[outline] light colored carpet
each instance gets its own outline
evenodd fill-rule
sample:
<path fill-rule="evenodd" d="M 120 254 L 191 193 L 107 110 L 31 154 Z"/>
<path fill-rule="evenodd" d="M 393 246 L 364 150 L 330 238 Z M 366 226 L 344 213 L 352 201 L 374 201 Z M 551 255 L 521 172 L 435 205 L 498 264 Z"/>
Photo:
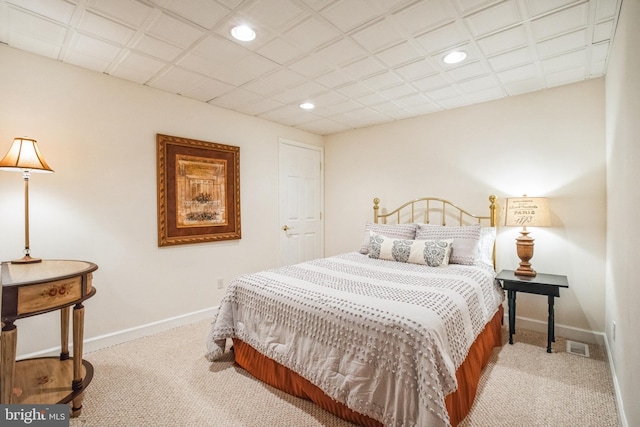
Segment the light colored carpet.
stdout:
<path fill-rule="evenodd" d="M 85 358 L 93 364 L 95 371 L 93 381 L 86 390 L 82 414 L 70 422 L 70 427 L 179 426 L 228 427 L 309 426 L 349 427 L 353 425 L 329 414 L 307 401 L 290 396 L 256 380 L 234 364 L 230 352 L 224 359 L 211 363 L 204 358 L 204 342 L 209 326 L 209 322 L 199 322 L 109 348 L 86 354 Z M 560 338 L 554 345 L 555 354 L 546 354 L 546 335 L 518 329 L 514 344 L 495 349 L 490 362 L 484 371 L 472 412 L 462 423 L 461 427 L 536 426 L 587 426 L 602 427 L 619 425 L 611 376 L 602 347 L 590 345 L 591 357 L 587 358 L 566 353 L 564 340 Z"/>

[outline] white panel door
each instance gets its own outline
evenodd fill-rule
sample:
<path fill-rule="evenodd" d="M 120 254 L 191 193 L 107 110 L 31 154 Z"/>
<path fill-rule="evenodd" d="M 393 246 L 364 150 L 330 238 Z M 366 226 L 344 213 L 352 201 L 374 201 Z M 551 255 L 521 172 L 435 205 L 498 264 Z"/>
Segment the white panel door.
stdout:
<path fill-rule="evenodd" d="M 281 140 L 279 147 L 279 176 L 280 234 L 280 265 L 288 265 L 313 259 L 323 257 L 322 190 L 322 148 L 304 145 L 289 141 Z"/>

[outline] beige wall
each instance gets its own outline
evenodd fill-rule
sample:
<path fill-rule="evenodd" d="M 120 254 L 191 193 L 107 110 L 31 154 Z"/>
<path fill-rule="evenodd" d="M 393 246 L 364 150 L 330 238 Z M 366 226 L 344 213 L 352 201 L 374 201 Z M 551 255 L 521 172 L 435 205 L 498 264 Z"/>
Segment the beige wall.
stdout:
<path fill-rule="evenodd" d="M 635 258 L 640 246 L 640 232 L 637 225 L 640 208 L 640 193 L 638 189 L 640 178 L 640 95 L 640 60 L 638 53 L 640 34 L 637 27 L 640 20 L 640 1 L 628 0 L 622 3 L 621 15 L 616 33 L 606 79 L 607 166 L 608 224 L 607 230 L 606 307 L 607 342 L 612 356 L 619 400 L 626 416 L 623 425 L 634 426 L 640 425 L 640 408 L 637 397 L 640 389 L 640 341 L 637 336 L 640 323 L 640 287 L 637 282 L 640 275 L 640 265 Z M 616 322 L 616 335 L 614 341 L 613 328 Z"/>
<path fill-rule="evenodd" d="M 432 196 L 446 198 L 477 213 L 488 212 L 488 196 L 495 193 L 503 206 L 505 196 L 549 196 L 553 227 L 531 229 L 536 242 L 533 266 L 540 272 L 568 275 L 571 289 L 562 292 L 556 303 L 557 333 L 574 338 L 601 342 L 604 329 L 605 175 L 604 80 L 598 79 L 580 83 L 345 133 L 327 137 L 325 144 L 325 162 L 326 254 L 330 255 L 356 249 L 361 241 L 364 222 L 372 219 L 372 199 L 379 196 L 383 206 L 392 208 L 415 197 Z M 526 325 L 546 331 L 547 302 L 545 297 L 524 294 L 518 296 L 518 317 L 534 319 Z M 514 240 L 518 235 L 518 229 L 502 227 L 499 231 L 497 259 L 499 269 L 513 269 L 518 263 Z"/>
<path fill-rule="evenodd" d="M 86 339 L 103 336 L 213 307 L 218 304 L 224 292 L 215 285 L 220 276 L 227 282 L 239 274 L 277 265 L 279 231 L 277 198 L 278 188 L 278 137 L 315 145 L 323 145 L 321 137 L 266 121 L 246 116 L 108 76 L 0 46 L 0 155 L 4 155 L 15 136 L 29 136 L 38 140 L 43 155 L 56 173 L 49 175 L 33 175 L 31 181 L 31 245 L 33 255 L 44 258 L 81 259 L 95 262 L 100 266 L 94 277 L 97 295 L 86 302 Z M 157 132 L 239 146 L 241 159 L 242 240 L 157 248 L 156 162 L 155 141 Z M 23 255 L 23 180 L 19 173 L 0 172 L 0 240 L 0 260 L 12 259 Z M 18 321 L 18 353 L 22 354 L 53 347 L 58 344 L 58 313 Z"/>

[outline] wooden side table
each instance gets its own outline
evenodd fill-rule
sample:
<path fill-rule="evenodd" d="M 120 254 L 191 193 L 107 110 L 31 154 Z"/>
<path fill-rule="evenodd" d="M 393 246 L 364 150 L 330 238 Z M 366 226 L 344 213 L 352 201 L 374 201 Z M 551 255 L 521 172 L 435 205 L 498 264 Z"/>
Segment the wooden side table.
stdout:
<path fill-rule="evenodd" d="M 93 296 L 96 291 L 92 284 L 92 272 L 99 268 L 92 262 L 63 260 L 43 260 L 42 262 L 30 264 L 13 264 L 6 262 L 1 264 L 2 300 L 1 318 L 3 323 L 1 335 L 0 376 L 0 404 L 62 404 L 72 402 L 71 417 L 77 416 L 81 413 L 83 393 L 93 377 L 93 366 L 88 362 L 82 360 L 83 350 L 84 315 L 83 301 Z M 14 322 L 18 319 L 38 315 L 57 310 L 61 311 L 61 352 L 59 357 L 45 357 L 16 361 L 17 328 Z M 69 318 L 71 305 L 73 307 L 73 358 L 69 358 Z"/>
<path fill-rule="evenodd" d="M 528 293 L 548 296 L 548 339 L 547 352 L 552 353 L 551 343 L 555 341 L 555 331 L 554 324 L 555 320 L 554 307 L 554 297 L 560 297 L 560 288 L 569 288 L 567 277 L 561 275 L 541 274 L 539 273 L 533 277 L 515 275 L 513 270 L 502 270 L 495 278 L 501 282 L 503 289 L 507 290 L 508 298 L 509 324 L 509 344 L 513 344 L 513 334 L 515 334 L 516 300 L 516 292 L 524 292 Z"/>

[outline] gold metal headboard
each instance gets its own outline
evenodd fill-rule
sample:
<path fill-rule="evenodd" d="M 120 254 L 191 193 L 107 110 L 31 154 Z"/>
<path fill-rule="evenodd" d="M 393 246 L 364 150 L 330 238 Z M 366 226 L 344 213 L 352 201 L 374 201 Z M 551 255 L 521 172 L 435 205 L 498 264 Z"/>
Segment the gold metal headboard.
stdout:
<path fill-rule="evenodd" d="M 440 219 L 440 224 L 445 226 L 448 218 L 457 218 L 458 226 L 475 222 L 482 224 L 484 220 L 486 226 L 496 226 L 497 220 L 496 195 L 489 196 L 490 206 L 489 205 L 490 212 L 488 216 L 475 215 L 444 199 L 429 197 L 421 198 L 410 201 L 402 205 L 393 211 L 386 213 L 380 213 L 379 198 L 373 199 L 374 223 L 387 223 L 387 219 L 394 216 L 397 224 L 405 222 L 408 223 L 414 222 L 431 223 L 432 216 L 437 215 Z M 420 218 L 416 218 L 419 214 Z"/>
<path fill-rule="evenodd" d="M 387 223 L 388 218 L 395 216 L 396 223 L 409 223 L 420 222 L 430 224 L 432 216 L 439 216 L 441 221 L 441 225 L 446 226 L 447 218 L 457 218 L 457 225 L 461 225 L 476 223 L 483 224 L 493 227 L 497 226 L 497 213 L 496 196 L 492 195 L 488 197 L 490 202 L 489 209 L 489 215 L 485 216 L 477 215 L 471 213 L 444 199 L 429 197 L 421 198 L 410 201 L 402 205 L 393 211 L 386 213 L 380 213 L 379 198 L 374 198 L 373 202 L 374 218 L 374 223 Z M 496 264 L 495 253 L 495 243 L 492 254 L 494 269 Z M 416 218 L 418 214 L 421 218 Z"/>

